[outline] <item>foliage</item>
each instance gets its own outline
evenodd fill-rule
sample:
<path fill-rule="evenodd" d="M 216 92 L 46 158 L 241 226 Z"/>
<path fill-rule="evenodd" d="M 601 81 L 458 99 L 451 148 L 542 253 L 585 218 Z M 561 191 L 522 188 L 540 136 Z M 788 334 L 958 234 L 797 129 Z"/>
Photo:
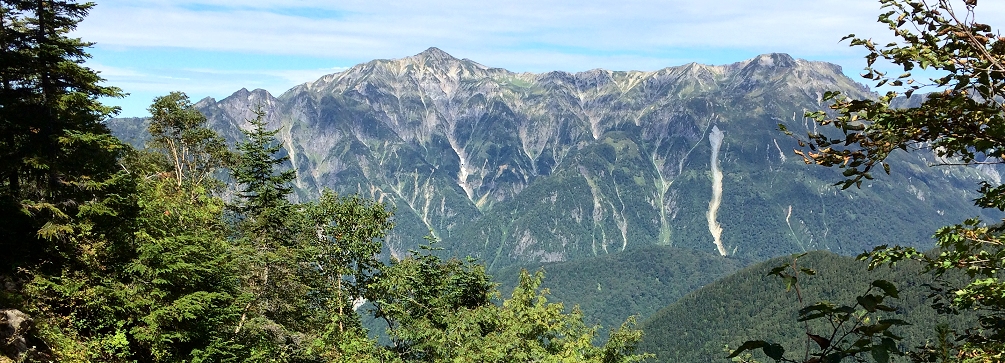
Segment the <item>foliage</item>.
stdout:
<path fill-rule="evenodd" d="M 114 276 L 122 272 L 133 251 L 127 247 L 132 227 L 131 218 L 136 212 L 133 177 L 115 165 L 124 148 L 101 122 L 118 111 L 98 102 L 99 97 L 119 97 L 119 89 L 99 85 L 102 79 L 92 70 L 83 66 L 89 43 L 67 36 L 91 9 L 93 4 L 79 4 L 74 1 L 0 1 L 0 179 L 0 217 L 5 221 L 0 228 L 0 279 L 4 280 L 6 293 L 0 296 L 0 307 L 24 310 L 35 318 L 39 336 L 49 344 L 37 348 L 47 359 L 76 360 L 117 356 L 123 337 L 116 325 L 116 315 L 122 311 L 122 303 L 114 295 Z"/>
<path fill-rule="evenodd" d="M 896 308 L 896 312 L 882 312 L 880 319 L 902 319 L 912 325 L 894 327 L 892 332 L 903 338 L 897 345 L 903 351 L 915 346 L 938 347 L 938 340 L 932 336 L 941 323 L 952 329 L 960 329 L 977 321 L 976 317 L 966 312 L 956 315 L 943 315 L 929 305 L 930 286 L 938 286 L 938 282 L 931 275 L 920 275 L 921 266 L 907 264 L 868 271 L 868 264 L 849 257 L 823 251 L 813 251 L 799 259 L 799 266 L 813 269 L 817 274 L 808 276 L 801 273 L 797 279 L 804 304 L 800 303 L 794 291 L 785 294 L 785 281 L 769 274 L 776 266 L 791 264 L 791 257 L 781 257 L 756 264 L 700 288 L 654 314 L 640 325 L 645 335 L 639 349 L 654 353 L 660 362 L 694 362 L 707 361 L 728 362 L 728 354 L 752 338 L 780 345 L 788 352 L 787 358 L 796 359 L 791 354 L 797 353 L 802 356 L 808 343 L 817 348 L 816 343 L 807 341 L 806 328 L 808 324 L 814 334 L 823 336 L 833 328 L 822 319 L 800 322 L 800 309 L 818 302 L 829 302 L 837 306 L 854 306 L 859 295 L 868 290 L 873 280 L 885 280 L 897 285 L 899 299 L 884 298 L 884 304 Z M 944 278 L 947 283 L 958 283 L 963 277 L 949 273 Z M 755 349 L 756 358 L 766 358 L 759 349 Z M 734 348 L 723 354 L 722 348 L 727 345 Z"/>
<path fill-rule="evenodd" d="M 95 72 L 81 65 L 87 56 L 83 49 L 91 44 L 66 36 L 87 13 L 94 4 L 77 4 L 73 1 L 3 1 L 0 5 L 0 14 L 4 27 L 1 46 L 3 65 L 0 89 L 0 131 L 5 139 L 0 144 L 2 159 L 4 205 L 15 210 L 10 217 L 18 219 L 48 244 L 59 240 L 66 241 L 72 230 L 82 227 L 74 224 L 79 212 L 86 214 L 100 214 L 103 192 L 114 187 L 117 176 L 114 164 L 122 146 L 109 133 L 101 121 L 118 111 L 97 102 L 98 97 L 114 97 L 122 95 L 117 88 L 98 86 L 101 80 Z M 26 214 L 28 218 L 18 217 L 17 213 Z"/>
<path fill-rule="evenodd" d="M 903 355 L 897 344 L 902 338 L 892 332 L 890 328 L 908 324 L 902 320 L 883 316 L 885 312 L 895 312 L 897 309 L 883 303 L 888 298 L 900 299 L 899 292 L 894 284 L 885 280 L 876 280 L 871 283 L 865 292 L 855 297 L 855 303 L 848 305 L 839 305 L 826 301 L 821 301 L 808 306 L 803 298 L 800 285 L 800 275 L 812 276 L 817 273 L 813 270 L 799 265 L 798 260 L 806 254 L 791 257 L 792 261 L 776 267 L 768 272 L 768 276 L 776 276 L 785 281 L 787 291 L 794 290 L 800 307 L 797 320 L 804 323 L 806 346 L 802 358 L 793 359 L 785 356 L 786 349 L 781 345 L 760 340 L 746 341 L 727 357 L 734 358 L 749 350 L 759 349 L 768 357 L 779 362 L 839 362 L 846 359 L 851 359 L 857 362 L 864 362 L 867 355 L 881 363 L 889 362 L 891 355 Z M 811 328 L 810 322 L 819 321 L 827 323 L 823 331 Z"/>
<path fill-rule="evenodd" d="M 278 170 L 289 158 L 275 156 L 283 148 L 274 137 L 280 130 L 268 130 L 265 121 L 265 112 L 259 107 L 253 111 L 256 117 L 250 120 L 250 130 L 244 131 L 248 140 L 239 144 L 237 148 L 241 153 L 237 165 L 232 171 L 234 179 L 242 188 L 239 192 L 236 210 L 248 219 L 248 227 L 252 235 L 261 235 L 265 232 L 285 229 L 284 219 L 289 215 L 292 205 L 286 198 L 292 191 L 291 183 L 295 177 L 294 170 Z"/>
<path fill-rule="evenodd" d="M 179 191 L 175 180 L 169 177 L 141 183 L 139 224 L 135 241 L 138 256 L 128 267 L 128 281 L 119 293 L 137 320 L 129 331 L 135 353 L 152 361 L 181 361 L 185 360 L 226 361 L 234 356 L 238 347 L 232 346 L 232 327 L 236 324 L 239 314 L 237 300 L 241 294 L 238 278 L 237 255 L 227 238 L 228 230 L 222 219 L 224 205 L 220 198 L 209 195 L 204 186 L 191 186 Z"/>
<path fill-rule="evenodd" d="M 876 86 L 889 85 L 903 87 L 908 98 L 917 91 L 932 90 L 918 107 L 898 108 L 892 106 L 899 93 L 892 91 L 876 100 L 854 100 L 833 91 L 823 97 L 831 103 L 830 110 L 808 113 L 818 125 L 831 126 L 826 132 L 812 133 L 798 143 L 804 148 L 796 151 L 807 163 L 843 169 L 845 180 L 839 183 L 842 187 L 861 186 L 864 180 L 871 180 L 876 167 L 890 173 L 889 159 L 895 150 L 913 151 L 927 149 L 933 151 L 942 165 L 991 165 L 1001 163 L 1005 150 L 1005 115 L 1002 100 L 1005 95 L 1005 40 L 988 25 L 976 21 L 977 0 L 967 0 L 960 3 L 948 0 L 880 0 L 885 11 L 879 18 L 896 35 L 896 41 L 885 45 L 850 35 L 851 45 L 864 47 L 868 52 L 865 77 L 876 82 Z M 1002 317 L 1005 302 L 998 297 L 1005 288 L 998 275 L 1005 263 L 1001 225 L 995 222 L 990 226 L 975 218 L 939 230 L 934 234 L 939 253 L 927 256 L 913 248 L 881 246 L 860 257 L 871 260 L 872 267 L 908 260 L 919 261 L 926 271 L 940 277 L 952 271 L 963 271 L 969 279 L 961 285 L 941 285 L 941 295 L 933 304 L 942 312 L 973 311 L 979 314 L 978 324 L 957 332 L 961 344 L 949 347 L 944 356 L 959 360 L 1000 360 L 1005 348 L 1005 321 Z M 974 204 L 983 208 L 1005 210 L 1005 186 L 982 182 Z M 942 76 L 918 83 L 910 74 L 917 69 L 938 71 Z M 904 74 L 894 77 L 876 68 L 877 61 L 890 63 L 903 70 Z M 921 351 L 914 357 L 934 356 Z M 942 341 L 949 332 L 941 332 Z"/>
<path fill-rule="evenodd" d="M 281 149 L 274 137 L 278 131 L 267 131 L 264 119 L 266 113 L 259 108 L 255 110 L 255 119 L 249 120 L 252 129 L 245 131 L 248 140 L 238 145 L 239 155 L 232 171 L 233 178 L 240 186 L 233 210 L 237 212 L 238 244 L 243 249 L 241 262 L 244 272 L 241 280 L 249 298 L 234 333 L 244 335 L 252 349 L 252 361 L 296 361 L 306 354 L 310 331 L 320 325 L 322 317 L 313 314 L 311 294 L 319 271 L 310 264 L 309 250 L 305 245 L 308 241 L 299 237 L 297 227 L 302 225 L 303 212 L 286 198 L 292 189 L 290 184 L 294 177 L 293 170 L 280 170 L 285 158 L 274 155 Z"/>
<path fill-rule="evenodd" d="M 389 323 L 389 335 L 394 343 L 391 348 L 403 361 L 470 361 L 515 362 L 539 361 L 548 362 L 636 362 L 648 358 L 646 354 L 635 354 L 635 347 L 642 333 L 634 328 L 634 317 L 613 332 L 605 345 L 598 347 L 592 344 L 598 328 L 586 326 L 578 309 L 566 314 L 562 303 L 547 303 L 548 290 L 540 290 L 543 272 L 531 275 L 525 271 L 521 271 L 520 282 L 509 299 L 504 299 L 500 305 L 492 303 L 499 296 L 481 264 L 454 259 L 443 261 L 432 254 L 412 251 L 408 258 L 394 261 L 383 273 L 377 285 L 383 297 L 375 303 L 378 315 Z"/>
<path fill-rule="evenodd" d="M 383 245 L 383 238 L 393 226 L 391 213 L 381 204 L 363 199 L 355 195 L 346 197 L 340 196 L 329 190 L 324 190 L 319 201 L 306 204 L 304 221 L 308 224 L 299 229 L 306 239 L 312 255 L 316 256 L 313 261 L 320 277 L 320 285 L 315 290 L 316 299 L 324 301 L 323 313 L 338 321 L 339 333 L 344 331 L 344 319 L 357 320 L 350 313 L 354 311 L 358 300 L 375 298 L 369 288 L 383 265 L 379 258 Z"/>
<path fill-rule="evenodd" d="M 168 95 L 155 98 L 149 109 L 151 116 L 148 130 L 151 137 L 149 142 L 152 148 L 159 150 L 168 156 L 173 168 L 174 179 L 179 187 L 184 183 L 203 184 L 217 168 L 229 166 L 232 156 L 222 137 L 206 127 L 206 117 L 194 108 L 186 94 L 179 92 L 173 92 Z"/>

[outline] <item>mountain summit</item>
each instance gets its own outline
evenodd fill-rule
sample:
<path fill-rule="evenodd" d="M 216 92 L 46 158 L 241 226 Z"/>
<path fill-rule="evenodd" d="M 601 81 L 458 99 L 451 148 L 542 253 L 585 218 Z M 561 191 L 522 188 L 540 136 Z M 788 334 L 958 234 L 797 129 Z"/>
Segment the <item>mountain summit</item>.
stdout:
<path fill-rule="evenodd" d="M 562 261 L 613 253 L 654 243 L 759 259 L 811 249 L 825 249 L 852 254 L 879 243 L 925 245 L 933 232 L 924 226 L 944 225 L 980 211 L 958 201 L 986 175 L 966 167 L 928 172 L 927 161 L 896 154 L 909 167 L 856 190 L 839 193 L 831 184 L 840 177 L 826 170 L 806 167 L 790 153 L 796 142 L 777 131 L 778 123 L 797 133 L 815 126 L 801 116 L 807 111 L 820 109 L 823 92 L 839 89 L 853 97 L 870 97 L 868 89 L 843 75 L 837 65 L 796 59 L 786 54 L 768 54 L 728 65 L 690 64 L 651 71 L 614 71 L 598 69 L 582 72 L 516 73 L 456 58 L 434 47 L 408 58 L 371 61 L 293 88 L 277 98 L 263 91 L 241 91 L 219 102 L 199 102 L 214 126 L 232 140 L 238 138 L 253 105 L 267 108 L 270 127 L 283 129 L 279 135 L 297 173 L 296 185 L 301 198 L 313 198 L 324 187 L 380 200 L 395 207 L 397 227 L 389 242 L 391 253 L 402 254 L 431 233 L 451 254 L 477 256 L 494 268 L 525 262 Z M 857 221 L 853 224 L 831 221 L 834 216 Z"/>
<path fill-rule="evenodd" d="M 458 59 L 436 47 L 430 47 L 424 51 L 417 54 L 409 58 L 415 59 L 421 62 L 430 61 L 436 61 L 440 62 L 447 61 L 457 61 Z"/>

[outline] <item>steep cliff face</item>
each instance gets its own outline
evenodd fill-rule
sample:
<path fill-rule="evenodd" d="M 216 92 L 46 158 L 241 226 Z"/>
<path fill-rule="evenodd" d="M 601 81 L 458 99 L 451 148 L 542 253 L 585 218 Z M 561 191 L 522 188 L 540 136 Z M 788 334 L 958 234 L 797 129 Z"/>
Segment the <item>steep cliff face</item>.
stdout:
<path fill-rule="evenodd" d="M 300 198 L 312 198 L 324 187 L 379 199 L 397 208 L 397 226 L 391 241 L 391 254 L 413 248 L 427 233 L 439 238 L 450 253 L 480 257 L 495 268 L 523 262 L 562 261 L 654 244 L 677 246 L 759 259 L 809 249 L 823 248 L 851 254 L 878 243 L 925 244 L 934 227 L 978 212 L 966 204 L 966 193 L 991 172 L 963 168 L 930 170 L 924 159 L 896 155 L 903 167 L 860 190 L 840 193 L 831 185 L 839 176 L 831 171 L 807 167 L 790 155 L 795 142 L 776 131 L 779 122 L 796 131 L 814 128 L 801 114 L 822 107 L 820 99 L 827 90 L 841 90 L 853 97 L 870 97 L 868 90 L 844 76 L 837 65 L 796 59 L 784 54 L 769 54 L 725 66 L 690 64 L 648 72 L 595 70 L 583 72 L 516 73 L 492 68 L 431 48 L 415 56 L 392 60 L 374 60 L 296 87 L 276 98 L 262 90 L 242 90 L 219 102 L 208 98 L 197 105 L 226 137 L 237 140 L 256 106 L 268 111 L 269 126 L 282 129 L 280 136 L 296 170 Z"/>

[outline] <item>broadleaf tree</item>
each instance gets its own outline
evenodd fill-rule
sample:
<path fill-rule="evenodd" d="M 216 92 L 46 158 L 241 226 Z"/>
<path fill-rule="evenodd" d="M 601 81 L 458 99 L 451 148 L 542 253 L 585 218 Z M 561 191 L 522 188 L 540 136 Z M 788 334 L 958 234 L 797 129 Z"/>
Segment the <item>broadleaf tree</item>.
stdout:
<path fill-rule="evenodd" d="M 992 167 L 1002 164 L 1005 156 L 1005 39 L 989 25 L 978 20 L 981 14 L 976 0 L 879 0 L 883 12 L 878 18 L 894 35 L 894 42 L 880 42 L 849 34 L 850 44 L 867 50 L 864 77 L 873 81 L 875 86 L 890 86 L 899 91 L 890 91 L 875 99 L 852 99 L 838 92 L 824 94 L 829 109 L 806 114 L 824 128 L 798 137 L 800 148 L 795 151 L 806 163 L 842 169 L 843 179 L 836 184 L 843 188 L 858 187 L 866 180 L 878 177 L 876 171 L 888 173 L 898 166 L 888 163 L 889 156 L 896 152 L 930 152 L 936 155 L 938 164 Z M 913 248 L 881 246 L 859 257 L 870 260 L 871 267 L 911 260 L 920 262 L 928 272 L 940 276 L 957 270 L 970 278 L 963 285 L 942 284 L 933 306 L 947 314 L 969 309 L 980 316 L 978 325 L 955 332 L 933 332 L 933 342 L 943 342 L 941 347 L 919 349 L 908 353 L 918 360 L 940 359 L 954 361 L 1000 361 L 1005 353 L 1005 290 L 1000 274 L 1005 265 L 1004 230 L 1002 221 L 985 221 L 975 218 L 937 230 L 934 237 L 937 249 L 932 253 L 924 253 Z M 978 184 L 975 205 L 1005 212 L 1005 186 L 988 182 Z M 919 107 L 896 108 L 898 97 L 922 97 Z M 921 80 L 911 74 L 920 70 L 937 76 Z M 946 335 L 955 335 L 957 339 L 946 339 Z"/>
<path fill-rule="evenodd" d="M 643 361 L 652 355 L 636 352 L 636 347 L 642 332 L 634 328 L 634 317 L 612 331 L 606 343 L 600 346 L 593 344 L 600 327 L 586 325 L 578 308 L 566 313 L 563 303 L 548 303 L 548 290 L 539 288 L 544 276 L 542 271 L 532 274 L 522 270 L 519 283 L 509 298 L 503 299 L 482 265 L 473 260 L 440 259 L 428 248 L 423 251 L 412 251 L 403 259 L 395 259 L 382 272 L 374 287 L 380 292 L 375 303 L 377 315 L 388 323 L 388 334 L 393 343 L 389 348 L 396 359 L 407 362 L 477 361 L 482 362 L 581 362 L 626 363 Z"/>

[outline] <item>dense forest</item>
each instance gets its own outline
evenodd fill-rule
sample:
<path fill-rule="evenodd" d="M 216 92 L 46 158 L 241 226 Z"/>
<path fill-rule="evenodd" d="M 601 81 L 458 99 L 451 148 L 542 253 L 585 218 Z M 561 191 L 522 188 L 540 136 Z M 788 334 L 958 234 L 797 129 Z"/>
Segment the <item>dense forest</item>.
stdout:
<path fill-rule="evenodd" d="M 493 274 L 500 285 L 499 290 L 506 293 L 517 287 L 520 268 L 532 271 L 543 270 L 547 276 L 541 287 L 549 289 L 553 299 L 578 306 L 583 312 L 588 323 L 604 326 L 616 326 L 631 316 L 648 317 L 691 292 L 716 280 L 731 275 L 751 262 L 737 258 L 720 256 L 716 253 L 664 246 L 647 246 L 641 248 L 585 260 L 527 265 L 503 269 Z"/>
<path fill-rule="evenodd" d="M 182 92 L 156 98 L 150 108 L 149 143 L 136 149 L 112 137 L 103 122 L 118 110 L 100 104 L 98 98 L 122 96 L 119 89 L 101 85 L 101 77 L 83 65 L 89 43 L 67 36 L 94 5 L 67 0 L 37 1 L 4 0 L 0 2 L 0 135 L 0 208 L 2 237 L 0 315 L 4 327 L 1 361 L 118 362 L 234 362 L 423 361 L 576 361 L 631 362 L 645 357 L 633 353 L 640 334 L 630 319 L 598 347 L 593 342 L 599 328 L 586 325 L 578 312 L 566 313 L 563 305 L 550 303 L 540 287 L 542 274 L 522 273 L 513 294 L 502 297 L 478 261 L 438 258 L 430 247 L 387 262 L 379 259 L 383 238 L 393 226 L 392 214 L 380 203 L 325 191 L 317 201 L 297 204 L 290 202 L 292 171 L 283 169 L 275 130 L 267 130 L 259 109 L 237 150 L 229 149 Z M 368 338 L 356 309 L 363 300 L 370 302 L 369 313 L 384 322 L 391 343 L 383 346 Z"/>
<path fill-rule="evenodd" d="M 922 275 L 920 266 L 911 264 L 868 271 L 868 264 L 854 258 L 817 250 L 795 260 L 798 267 L 812 269 L 816 274 L 800 276 L 801 297 L 791 290 L 787 291 L 783 280 L 768 275 L 775 266 L 791 264 L 793 257 L 781 257 L 760 263 L 707 285 L 654 314 L 641 324 L 645 334 L 640 348 L 655 354 L 659 362 L 729 361 L 727 347 L 736 348 L 750 338 L 769 338 L 800 353 L 805 336 L 803 324 L 799 320 L 799 310 L 816 302 L 825 301 L 836 304 L 853 304 L 858 296 L 870 288 L 870 281 L 862 280 L 861 275 L 890 282 L 899 288 L 899 297 L 884 302 L 895 310 L 885 313 L 882 318 L 898 318 L 913 324 L 894 328 L 893 333 L 903 338 L 897 348 L 904 350 L 918 346 L 936 346 L 936 329 L 943 324 L 950 328 L 960 329 L 975 322 L 975 317 L 967 314 L 939 315 L 930 305 L 933 288 L 940 283 L 958 286 L 962 279 L 958 276 L 936 280 L 932 276 Z M 810 327 L 818 335 L 828 330 L 823 321 Z"/>

